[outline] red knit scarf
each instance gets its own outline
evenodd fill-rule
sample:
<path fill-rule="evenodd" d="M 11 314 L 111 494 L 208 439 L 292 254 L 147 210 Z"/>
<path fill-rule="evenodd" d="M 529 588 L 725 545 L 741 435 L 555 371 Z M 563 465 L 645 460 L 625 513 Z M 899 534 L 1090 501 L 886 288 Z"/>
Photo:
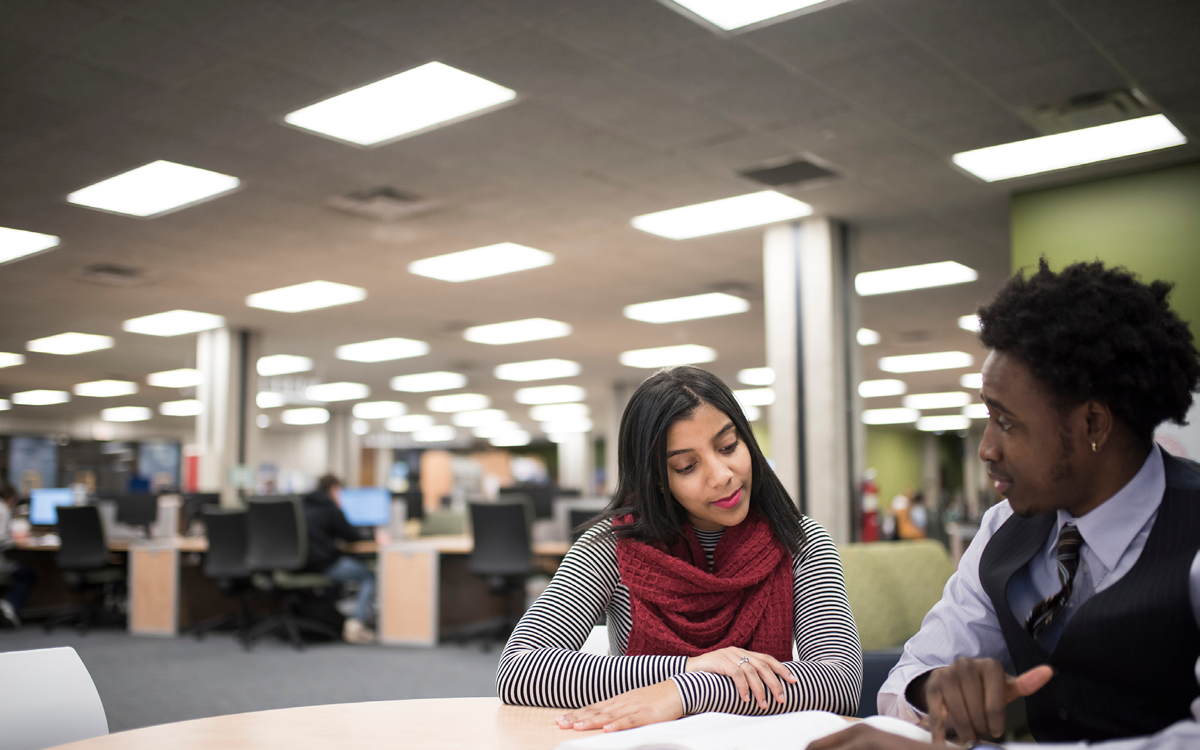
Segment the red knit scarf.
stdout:
<path fill-rule="evenodd" d="M 684 524 L 684 536 L 669 549 L 661 543 L 649 544 L 626 539 L 618 541 L 617 552 L 620 580 L 630 589 L 632 626 L 625 655 L 678 655 L 695 656 L 731 645 L 770 655 L 784 662 L 792 658 L 793 620 L 793 582 L 791 553 L 775 536 L 766 518 L 752 511 L 743 523 L 726 529 L 714 551 L 713 570 L 708 572 L 706 556 L 690 524 Z M 614 527 L 632 522 L 632 516 L 613 519 Z"/>

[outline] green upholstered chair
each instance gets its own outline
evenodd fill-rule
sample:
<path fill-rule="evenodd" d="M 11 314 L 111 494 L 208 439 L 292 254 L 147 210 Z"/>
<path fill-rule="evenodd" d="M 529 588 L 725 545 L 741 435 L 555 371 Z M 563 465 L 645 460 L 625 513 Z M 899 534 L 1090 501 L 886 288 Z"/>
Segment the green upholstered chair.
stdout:
<path fill-rule="evenodd" d="M 422 520 L 420 534 L 422 536 L 461 535 L 466 532 L 466 523 L 465 514 L 448 511 L 428 511 Z"/>

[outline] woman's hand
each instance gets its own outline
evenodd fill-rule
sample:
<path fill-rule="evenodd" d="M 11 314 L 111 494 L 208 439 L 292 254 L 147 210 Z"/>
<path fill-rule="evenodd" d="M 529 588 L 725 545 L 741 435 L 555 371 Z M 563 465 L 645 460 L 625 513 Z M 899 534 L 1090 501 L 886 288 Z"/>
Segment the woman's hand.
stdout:
<path fill-rule="evenodd" d="M 602 728 L 606 732 L 626 729 L 649 724 L 677 719 L 683 717 L 683 703 L 678 689 L 673 681 L 669 679 L 653 685 L 628 691 L 612 698 L 568 713 L 556 720 L 560 729 L 590 730 Z"/>
<path fill-rule="evenodd" d="M 777 703 L 785 702 L 783 686 L 779 678 L 793 684 L 798 680 L 782 663 L 768 655 L 734 647 L 728 647 L 688 659 L 685 672 L 707 672 L 726 675 L 733 679 L 743 702 L 749 702 L 752 692 L 758 706 L 764 709 L 768 707 L 767 692 L 772 693 Z"/>

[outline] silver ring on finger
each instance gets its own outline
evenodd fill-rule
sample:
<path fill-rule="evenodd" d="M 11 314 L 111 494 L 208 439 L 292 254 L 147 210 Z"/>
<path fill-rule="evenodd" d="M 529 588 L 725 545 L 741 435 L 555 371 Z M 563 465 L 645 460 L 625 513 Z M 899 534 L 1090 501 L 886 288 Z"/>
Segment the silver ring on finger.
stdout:
<path fill-rule="evenodd" d="M 740 666 L 743 664 L 751 662 L 750 657 L 746 656 L 743 656 L 739 662 L 738 661 L 737 665 Z"/>

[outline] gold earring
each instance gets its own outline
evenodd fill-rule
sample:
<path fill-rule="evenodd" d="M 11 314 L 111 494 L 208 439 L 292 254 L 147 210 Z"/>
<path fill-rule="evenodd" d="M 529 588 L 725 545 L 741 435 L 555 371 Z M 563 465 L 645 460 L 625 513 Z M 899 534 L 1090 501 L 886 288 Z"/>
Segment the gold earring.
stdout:
<path fill-rule="evenodd" d="M 1098 452 L 1098 447 L 1096 442 L 1092 440 L 1091 444 L 1091 448 L 1093 452 L 1094 453 Z"/>

